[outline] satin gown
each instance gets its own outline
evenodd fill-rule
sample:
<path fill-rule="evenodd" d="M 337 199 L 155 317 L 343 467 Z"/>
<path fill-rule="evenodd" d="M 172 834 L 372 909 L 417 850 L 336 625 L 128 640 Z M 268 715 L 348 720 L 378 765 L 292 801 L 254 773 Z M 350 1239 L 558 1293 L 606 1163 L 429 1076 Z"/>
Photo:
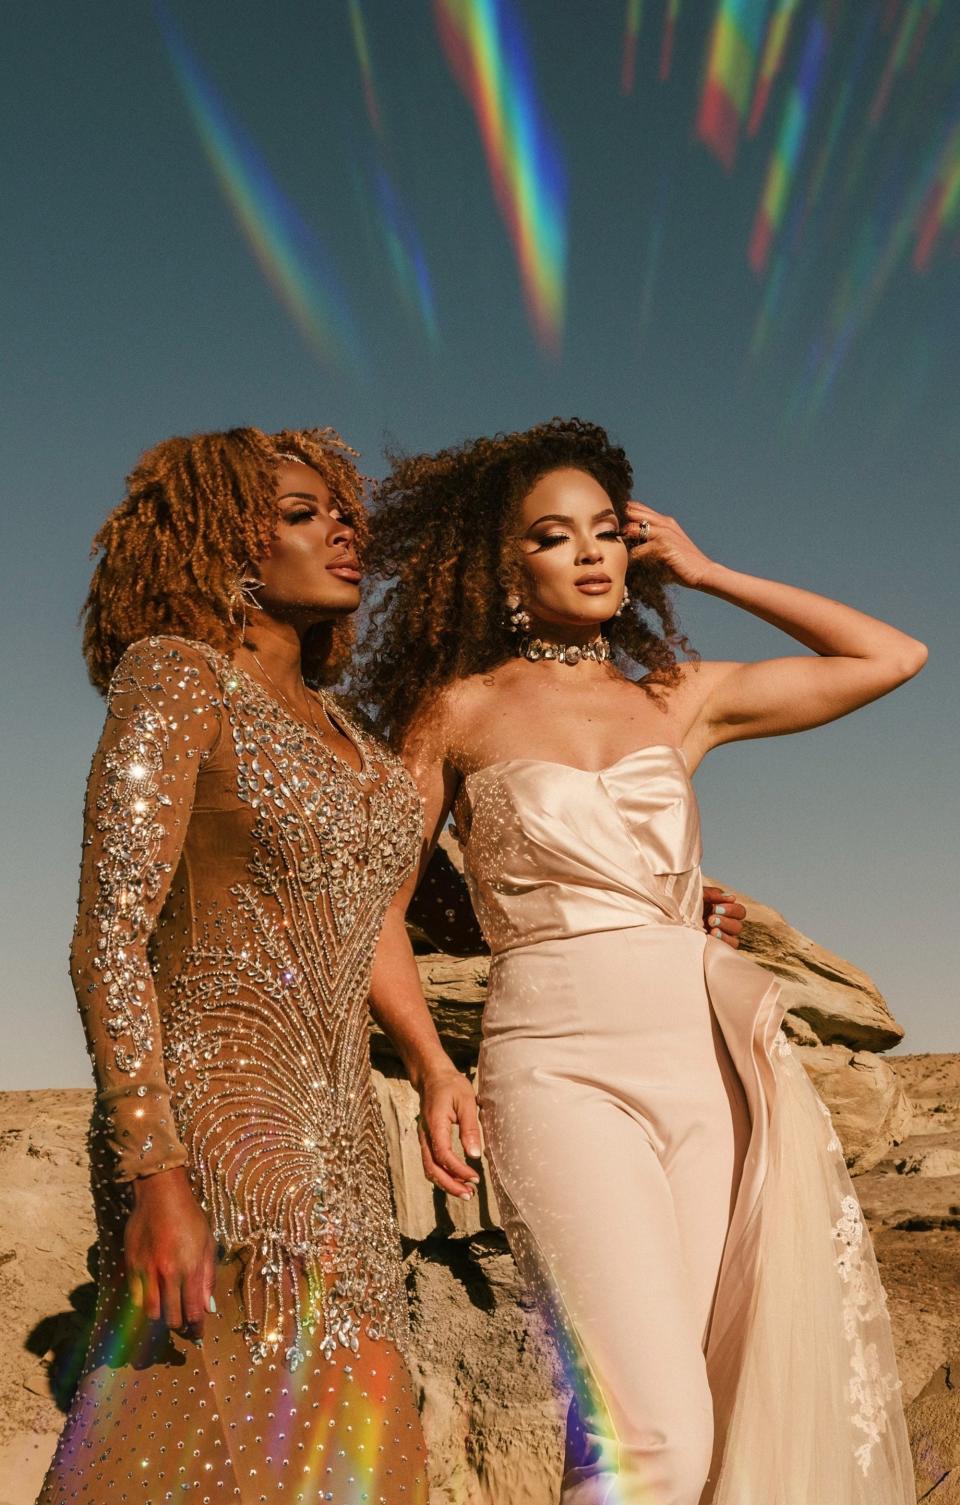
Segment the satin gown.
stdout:
<path fill-rule="evenodd" d="M 117 666 L 88 786 L 78 919 L 71 968 L 99 1087 L 88 1146 L 98 1226 L 98 1305 L 78 1389 L 40 1497 L 40 1505 L 112 1505 L 124 1501 L 308 1505 L 333 1500 L 354 1505 L 426 1505 L 425 1447 L 408 1365 L 409 1330 L 401 1244 L 391 1200 L 384 1127 L 371 1075 L 366 996 L 383 913 L 417 856 L 423 817 L 417 791 L 404 767 L 320 692 L 359 754 L 358 771 L 222 653 L 203 643 L 165 635 L 131 644 Z M 129 1301 L 123 1237 L 135 1178 L 183 1165 L 219 1245 L 214 1300 L 201 1344 L 149 1321 Z"/>
<path fill-rule="evenodd" d="M 682 749 L 666 744 L 641 747 L 598 773 L 534 758 L 497 761 L 464 777 L 455 811 L 467 882 L 492 957 L 478 1073 L 478 1093 L 487 1159 L 512 1251 L 552 1325 L 574 1392 L 561 1501 L 570 1505 L 914 1505 L 915 1487 L 888 1313 L 873 1249 L 830 1117 L 780 1026 L 785 1007 L 772 974 L 703 930 L 699 811 Z"/>

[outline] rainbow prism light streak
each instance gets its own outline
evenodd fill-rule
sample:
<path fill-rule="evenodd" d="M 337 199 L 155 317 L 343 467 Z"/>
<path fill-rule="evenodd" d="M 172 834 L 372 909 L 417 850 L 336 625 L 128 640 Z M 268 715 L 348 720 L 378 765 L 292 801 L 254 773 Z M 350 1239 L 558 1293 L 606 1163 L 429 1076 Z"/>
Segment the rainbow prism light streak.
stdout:
<path fill-rule="evenodd" d="M 947 124 L 937 133 L 919 173 L 902 190 L 892 212 L 882 202 L 868 220 L 850 262 L 840 279 L 829 320 L 829 330 L 816 353 L 816 376 L 811 396 L 811 410 L 816 411 L 828 394 L 839 371 L 860 332 L 864 329 L 892 276 L 908 250 L 911 240 L 920 245 L 925 218 L 949 163 L 955 163 L 960 152 L 960 94 L 955 94 L 947 115 Z"/>
<path fill-rule="evenodd" d="M 357 367 L 360 363 L 360 342 L 351 314 L 316 234 L 309 228 L 294 205 L 282 192 L 257 147 L 233 119 L 164 4 L 154 0 L 154 12 L 180 87 L 207 158 L 264 275 L 306 341 L 323 361 Z"/>
<path fill-rule="evenodd" d="M 801 156 L 829 43 L 829 33 L 821 15 L 816 12 L 810 22 L 796 80 L 786 102 L 777 141 L 768 168 L 764 188 L 753 226 L 748 253 L 749 263 L 755 272 L 762 272 L 766 266 L 771 246 L 781 223 Z"/>
<path fill-rule="evenodd" d="M 960 122 L 958 122 L 947 141 L 936 170 L 934 183 L 928 192 L 918 220 L 912 263 L 916 271 L 925 272 L 929 267 L 938 241 L 945 230 L 948 234 L 960 219 Z"/>
<path fill-rule="evenodd" d="M 432 344 L 438 343 L 439 335 L 433 286 L 422 244 L 412 219 L 400 201 L 384 168 L 380 165 L 376 171 L 376 188 L 381 217 L 382 231 L 393 271 L 402 296 L 408 308 L 417 315 Z"/>
<path fill-rule="evenodd" d="M 353 39 L 362 81 L 364 100 L 369 120 L 375 132 L 380 135 L 382 130 L 381 115 L 375 89 L 365 24 L 359 0 L 349 0 L 349 7 Z"/>
<path fill-rule="evenodd" d="M 740 129 L 750 101 L 751 86 L 768 7 L 768 0 L 719 0 L 708 47 L 706 73 L 696 123 L 696 134 L 729 171 L 734 166 Z"/>
<path fill-rule="evenodd" d="M 450 66 L 470 103 L 477 120 L 497 204 L 504 219 L 517 261 L 527 310 L 540 345 L 552 353 L 559 354 L 563 329 L 567 248 L 566 183 L 559 151 L 543 120 L 535 96 L 529 56 L 514 9 L 506 0 L 433 0 L 439 35 Z"/>
<path fill-rule="evenodd" d="M 659 63 L 659 77 L 661 81 L 666 81 L 669 77 L 671 69 L 674 50 L 677 26 L 681 5 L 681 0 L 668 0 L 664 18 Z"/>
<path fill-rule="evenodd" d="M 623 53 L 621 69 L 621 93 L 628 94 L 632 93 L 635 77 L 637 45 L 642 18 L 643 0 L 627 0 L 624 33 Z"/>
<path fill-rule="evenodd" d="M 756 136 L 764 117 L 774 83 L 783 61 L 798 0 L 779 0 L 769 22 L 753 100 L 747 125 L 747 136 Z"/>
<path fill-rule="evenodd" d="M 911 0 L 901 19 L 887 62 L 877 88 L 869 113 L 870 126 L 876 126 L 883 116 L 895 80 L 907 65 L 914 63 L 929 24 L 939 7 L 939 0 Z"/>
<path fill-rule="evenodd" d="M 817 204 L 844 130 L 852 101 L 868 54 L 876 23 L 875 13 L 867 10 L 862 20 L 852 59 L 845 67 L 842 86 L 833 106 L 805 195 L 805 213 L 809 214 Z"/>

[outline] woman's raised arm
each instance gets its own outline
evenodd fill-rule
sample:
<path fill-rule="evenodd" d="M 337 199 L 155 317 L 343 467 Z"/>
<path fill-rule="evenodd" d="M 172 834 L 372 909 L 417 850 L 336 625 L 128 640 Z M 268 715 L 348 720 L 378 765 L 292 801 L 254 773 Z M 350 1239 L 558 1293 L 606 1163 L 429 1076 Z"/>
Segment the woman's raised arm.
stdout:
<path fill-rule="evenodd" d="M 715 661 L 700 665 L 702 698 L 696 715 L 709 745 L 735 740 L 795 732 L 832 721 L 886 694 L 918 673 L 927 659 L 926 645 L 891 625 L 847 605 L 799 587 L 747 574 L 710 560 L 693 543 L 675 520 L 643 504 L 629 503 L 627 533 L 633 543 L 640 518 L 647 519 L 647 541 L 634 545 L 633 557 L 659 562 L 675 581 L 724 599 L 771 623 L 814 652 L 816 657 L 797 655 L 751 662 Z"/>

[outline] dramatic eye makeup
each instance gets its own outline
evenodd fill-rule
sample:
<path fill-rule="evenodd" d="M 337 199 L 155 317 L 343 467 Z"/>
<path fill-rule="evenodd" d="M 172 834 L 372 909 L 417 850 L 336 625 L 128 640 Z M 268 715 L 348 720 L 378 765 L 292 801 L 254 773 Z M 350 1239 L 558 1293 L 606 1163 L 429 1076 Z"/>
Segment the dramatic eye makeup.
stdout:
<path fill-rule="evenodd" d="M 330 518 L 343 522 L 348 526 L 352 526 L 352 518 L 349 512 L 332 499 L 324 510 L 316 497 L 305 493 L 286 493 L 278 499 L 281 504 L 285 501 L 299 501 L 300 505 L 282 511 L 282 520 L 289 524 L 295 524 L 311 520 L 325 510 Z"/>
<path fill-rule="evenodd" d="M 533 552 L 537 552 L 555 547 L 570 540 L 571 535 L 565 532 L 537 534 L 531 531 L 545 522 L 552 521 L 573 526 L 574 520 L 566 516 L 550 514 L 537 519 L 524 536 L 524 540 L 536 546 Z M 598 523 L 605 522 L 608 518 L 612 520 L 613 526 L 606 527 L 598 531 L 597 536 L 606 539 L 623 539 L 623 534 L 615 512 L 611 509 L 605 509 L 600 513 L 596 514 L 592 520 L 592 524 L 595 528 Z"/>

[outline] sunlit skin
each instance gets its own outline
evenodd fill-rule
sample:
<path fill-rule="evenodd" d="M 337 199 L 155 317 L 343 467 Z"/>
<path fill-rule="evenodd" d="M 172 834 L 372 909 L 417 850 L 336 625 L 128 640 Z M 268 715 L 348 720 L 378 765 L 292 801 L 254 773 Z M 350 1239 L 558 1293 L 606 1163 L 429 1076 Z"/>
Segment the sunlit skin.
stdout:
<path fill-rule="evenodd" d="M 622 599 L 628 556 L 619 518 L 602 486 L 591 476 L 575 468 L 552 471 L 538 481 L 521 504 L 515 540 L 523 567 L 522 603 L 531 617 L 531 635 L 549 637 L 556 641 L 575 642 L 596 637 L 603 622 L 609 619 Z"/>
<path fill-rule="evenodd" d="M 260 610 L 247 606 L 245 640 L 234 655 L 234 661 L 299 714 L 307 725 L 315 726 L 332 749 L 358 769 L 361 762 L 356 748 L 328 719 L 319 700 L 303 683 L 300 668 L 302 638 L 312 625 L 353 613 L 359 605 L 362 575 L 349 518 L 317 471 L 302 462 L 284 461 L 277 466 L 277 530 L 268 554 L 253 566 L 262 584 L 251 592 Z"/>
<path fill-rule="evenodd" d="M 251 592 L 258 606 L 246 605 L 246 641 L 234 653 L 234 662 L 322 736 L 331 749 L 357 769 L 362 765 L 357 747 L 329 720 L 318 697 L 304 685 L 300 670 L 302 637 L 311 626 L 354 612 L 359 604 L 361 575 L 350 521 L 317 471 L 302 462 L 285 461 L 277 466 L 276 489 L 277 529 L 267 554 L 248 573 L 261 581 Z M 125 1257 L 133 1300 L 149 1318 L 202 1337 L 205 1313 L 209 1313 L 215 1273 L 215 1246 L 208 1221 L 194 1197 L 185 1168 L 178 1167 L 133 1181 L 134 1206 L 125 1228 Z"/>
<path fill-rule="evenodd" d="M 811 652 L 747 663 L 719 660 L 681 663 L 681 677 L 657 703 L 612 664 L 583 659 L 573 667 L 555 660 L 531 660 L 508 653 L 493 670 L 454 682 L 411 726 L 403 754 L 424 799 L 426 833 L 419 871 L 398 894 L 384 934 L 394 933 L 446 821 L 464 774 L 496 761 L 527 757 L 600 771 L 646 744 L 670 744 L 682 750 L 691 775 L 710 749 L 728 741 L 801 731 L 834 720 L 888 693 L 918 673 L 928 657 L 925 644 L 881 620 L 808 590 L 747 574 L 712 560 L 687 534 L 677 519 L 639 502 L 627 502 L 622 527 L 603 487 L 587 472 L 565 467 L 543 475 L 520 503 L 503 565 L 518 574 L 521 603 L 532 619 L 528 634 L 567 644 L 589 643 L 620 605 L 628 558 L 654 563 L 668 583 L 698 589 L 734 604 L 777 627 Z M 421 1099 L 420 1147 L 427 1176 L 444 1190 L 463 1195 L 461 1173 L 450 1174 L 450 1126 L 463 1116 L 463 1087 L 450 1074 L 448 1060 L 404 1043 L 403 987 L 385 970 L 375 977 L 374 999 L 379 1017 L 394 1038 Z M 706 922 L 711 933 L 735 943 L 745 910 L 714 889 L 705 895 Z"/>
<path fill-rule="evenodd" d="M 235 652 L 233 661 L 320 733 L 334 752 L 359 768 L 359 751 L 326 716 L 318 697 L 304 686 L 300 671 L 301 642 L 310 626 L 354 612 L 360 601 L 360 579 L 352 526 L 319 473 L 305 463 L 283 461 L 276 471 L 277 529 L 268 551 L 247 574 L 258 582 L 250 592 L 258 605 L 245 604 L 245 641 Z M 523 505 L 575 515 L 577 539 L 571 561 L 571 543 L 546 544 L 544 538 L 563 531 L 524 512 L 523 526 L 532 536 L 519 542 L 545 628 L 592 636 L 620 599 L 626 563 L 625 543 L 609 536 L 616 522 L 605 496 L 591 479 L 576 471 L 545 478 Z M 125 1254 L 133 1299 L 149 1317 L 200 1338 L 213 1289 L 216 1250 L 207 1220 L 194 1197 L 185 1168 L 179 1167 L 133 1181 L 134 1207 L 125 1229 Z M 389 912 L 374 961 L 373 994 L 384 973 L 404 996 L 401 1053 L 417 1088 L 426 1062 L 434 1089 L 442 1089 L 442 1123 L 434 1117 L 431 1138 L 421 1137 L 425 1170 L 445 1191 L 468 1197 L 478 1175 L 452 1148 L 451 1129 L 456 1123 L 467 1156 L 480 1154 L 481 1141 L 472 1086 L 445 1054 L 425 1002 L 404 921 L 405 903 Z M 736 947 L 744 911 L 726 895 L 726 915 L 716 914 L 720 890 L 705 890 L 705 918 Z M 611 580 L 610 592 L 582 593 L 574 581 L 598 565 L 598 549 Z M 392 1019 L 379 1011 L 375 996 L 371 1005 L 375 1017 L 392 1034 Z"/>

